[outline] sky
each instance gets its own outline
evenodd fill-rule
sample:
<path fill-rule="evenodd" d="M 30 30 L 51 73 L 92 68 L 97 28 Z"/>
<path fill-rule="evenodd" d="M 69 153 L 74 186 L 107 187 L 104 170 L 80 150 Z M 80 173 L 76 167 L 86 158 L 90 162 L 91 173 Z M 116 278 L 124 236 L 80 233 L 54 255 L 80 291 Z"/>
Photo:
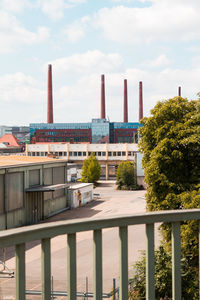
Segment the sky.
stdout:
<path fill-rule="evenodd" d="M 199 0 L 69 0 L 0 0 L 0 125 L 27 125 L 31 123 L 46 122 L 47 90 L 47 72 L 48 64 L 52 64 L 53 80 L 54 122 L 90 122 L 92 118 L 100 117 L 100 83 L 101 74 L 105 74 L 106 108 L 106 115 L 110 120 L 119 122 L 123 120 L 123 81 L 127 78 L 128 88 L 129 122 L 138 122 L 138 105 L 139 81 L 143 81 L 144 115 L 149 116 L 151 110 L 158 101 L 174 97 L 178 95 L 178 86 L 182 86 L 182 96 L 191 99 L 197 99 L 196 93 L 200 91 L 200 20 L 199 16 L 200 6 Z"/>

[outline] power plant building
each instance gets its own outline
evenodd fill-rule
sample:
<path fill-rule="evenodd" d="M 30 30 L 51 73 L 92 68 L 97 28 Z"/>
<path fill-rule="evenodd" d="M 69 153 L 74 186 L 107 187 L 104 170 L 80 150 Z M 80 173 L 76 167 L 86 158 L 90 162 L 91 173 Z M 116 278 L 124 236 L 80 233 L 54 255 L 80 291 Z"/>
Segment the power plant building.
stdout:
<path fill-rule="evenodd" d="M 111 122 L 106 119 L 105 88 L 104 75 L 101 75 L 101 107 L 100 118 L 94 119 L 90 122 L 86 123 L 53 123 L 53 104 L 52 81 L 52 68 L 49 64 L 48 71 L 47 106 L 47 123 L 34 123 L 30 124 L 30 140 L 32 144 L 37 143 L 90 143 L 94 144 L 101 143 L 137 143 L 138 137 L 138 130 L 142 125 L 138 122 L 128 122 L 128 104 L 127 81 L 125 78 L 124 83 L 124 103 L 123 122 Z M 143 106 L 142 83 L 141 81 L 139 84 L 139 120 L 143 119 Z"/>

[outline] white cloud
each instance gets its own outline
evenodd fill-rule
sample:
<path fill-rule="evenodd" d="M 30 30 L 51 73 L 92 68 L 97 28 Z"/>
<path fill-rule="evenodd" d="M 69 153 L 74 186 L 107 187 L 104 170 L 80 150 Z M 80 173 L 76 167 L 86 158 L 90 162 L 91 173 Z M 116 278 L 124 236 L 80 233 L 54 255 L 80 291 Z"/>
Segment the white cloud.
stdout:
<path fill-rule="evenodd" d="M 62 18 L 63 18 L 65 9 L 70 8 L 82 3 L 86 2 L 86 0 L 67 0 L 69 1 L 63 0 L 38 0 L 38 5 L 46 15 L 54 21 L 56 21 Z"/>
<path fill-rule="evenodd" d="M 29 103 L 34 102 L 34 103 L 39 101 L 43 95 L 43 91 L 41 91 L 36 80 L 30 76 L 26 76 L 25 74 L 21 73 L 17 73 L 13 74 L 7 74 L 3 76 L 0 77 L 0 98 L 2 102 L 12 102 L 14 106 L 18 104 L 19 103 Z"/>
<path fill-rule="evenodd" d="M 71 56 L 57 59 L 51 62 L 53 66 L 53 68 L 57 74 L 61 73 L 61 74 L 65 73 L 71 76 L 73 74 L 88 74 L 97 73 L 101 74 L 103 72 L 111 72 L 119 70 L 122 66 L 122 60 L 121 56 L 117 53 L 115 53 L 105 54 L 98 50 L 93 50 L 95 51 L 87 51 L 86 53 L 80 54 L 75 54 Z M 46 65 L 45 68 L 46 70 Z"/>
<path fill-rule="evenodd" d="M 196 0 L 187 1 L 185 0 L 176 0 L 171 3 L 171 1 L 165 0 L 153 0 L 151 6 L 141 7 L 140 8 L 121 6 L 100 9 L 96 14 L 93 21 L 93 26 L 102 29 L 105 36 L 107 38 L 114 41 L 126 43 L 139 43 L 143 42 L 148 43 L 157 40 L 167 41 L 176 40 L 188 41 L 200 38 L 199 25 L 200 27 L 200 20 L 199 16 L 200 2 Z"/>
<path fill-rule="evenodd" d="M 165 54 L 162 54 L 160 55 L 156 58 L 151 60 L 147 60 L 142 63 L 142 66 L 145 67 L 154 68 L 158 67 L 162 67 L 170 64 L 170 61 Z"/>
<path fill-rule="evenodd" d="M 0 7 L 4 10 L 6 10 L 14 12 L 21 12 L 27 7 L 32 7 L 32 5 L 30 1 L 26 0 L 1 0 L 0 5 Z"/>
<path fill-rule="evenodd" d="M 64 35 L 66 35 L 69 42 L 75 43 L 76 42 L 83 38 L 85 35 L 85 31 L 90 20 L 90 18 L 86 16 L 81 19 L 74 22 L 65 28 L 64 33 Z"/>
<path fill-rule="evenodd" d="M 22 45 L 30 45 L 42 42 L 48 39 L 49 35 L 49 30 L 45 27 L 38 27 L 37 32 L 32 32 L 24 28 L 18 21 L 15 16 L 12 15 L 4 11 L 0 11 L 0 42 L 1 46 L 0 49 L 0 53 L 12 52 Z"/>

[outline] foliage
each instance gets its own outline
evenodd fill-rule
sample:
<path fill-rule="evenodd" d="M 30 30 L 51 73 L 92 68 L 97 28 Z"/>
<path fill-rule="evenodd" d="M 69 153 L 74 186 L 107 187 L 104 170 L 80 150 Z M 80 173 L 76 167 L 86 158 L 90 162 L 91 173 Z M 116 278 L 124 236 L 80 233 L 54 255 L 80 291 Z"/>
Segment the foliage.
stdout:
<path fill-rule="evenodd" d="M 155 252 L 155 290 L 156 300 L 172 298 L 172 262 L 171 251 L 166 251 L 164 247 L 160 246 Z M 131 282 L 129 296 L 129 300 L 134 299 L 138 300 L 141 299 L 145 299 L 145 286 L 146 282 L 145 275 L 145 266 L 146 264 L 145 251 L 143 251 L 140 261 L 136 262 L 133 267 L 133 277 L 131 278 Z M 187 300 L 194 299 L 198 299 L 198 276 L 195 277 L 196 274 L 191 274 L 191 267 L 190 269 L 191 260 L 190 256 L 186 256 L 185 258 L 181 260 L 182 278 L 182 299 Z"/>
<path fill-rule="evenodd" d="M 96 184 L 100 177 L 101 169 L 100 165 L 94 153 L 90 153 L 92 154 L 88 158 L 83 161 L 83 164 L 81 176 L 81 181 L 87 183 L 94 183 L 96 186 Z"/>
<path fill-rule="evenodd" d="M 200 100 L 194 101 L 189 101 L 180 97 L 176 97 L 167 101 L 158 103 L 151 112 L 151 117 L 143 119 L 143 126 L 140 130 L 141 138 L 139 145 L 140 149 L 143 153 L 143 165 L 145 173 L 145 180 L 148 186 L 146 197 L 147 201 L 148 210 L 173 209 L 179 209 L 182 205 L 179 195 L 185 192 L 195 190 L 200 181 Z"/>
<path fill-rule="evenodd" d="M 151 116 L 142 120 L 143 126 L 140 130 L 141 140 L 140 138 L 139 147 L 143 154 L 143 164 L 147 186 L 146 201 L 147 199 L 147 209 L 151 211 L 160 210 L 189 208 L 200 208 L 200 99 L 193 101 L 189 101 L 180 97 L 176 97 L 166 101 L 158 103 L 151 112 Z M 181 230 L 182 268 L 182 287 L 183 299 L 199 299 L 198 288 L 198 224 L 194 221 L 190 221 L 182 223 Z M 168 264 L 168 259 L 171 255 L 171 225 L 165 224 L 160 227 L 163 238 L 162 245 L 155 254 L 156 260 L 156 294 L 158 299 L 166 294 L 171 297 L 171 270 Z M 141 269 L 144 264 L 144 258 L 134 267 L 142 273 L 135 282 L 133 286 L 134 293 L 138 292 L 138 298 L 144 295 L 144 287 L 145 269 Z M 162 290 L 162 282 L 166 285 L 166 290 Z M 164 260 L 161 264 L 161 256 L 163 256 Z M 170 286 L 168 288 L 168 282 L 170 282 Z M 163 281 L 159 282 L 160 277 Z"/>
<path fill-rule="evenodd" d="M 118 167 L 116 175 L 117 180 L 116 183 L 118 187 L 118 189 L 132 189 L 136 188 L 137 184 L 136 183 L 136 176 L 135 167 L 133 163 L 129 161 L 124 161 L 126 162 L 121 162 Z"/>

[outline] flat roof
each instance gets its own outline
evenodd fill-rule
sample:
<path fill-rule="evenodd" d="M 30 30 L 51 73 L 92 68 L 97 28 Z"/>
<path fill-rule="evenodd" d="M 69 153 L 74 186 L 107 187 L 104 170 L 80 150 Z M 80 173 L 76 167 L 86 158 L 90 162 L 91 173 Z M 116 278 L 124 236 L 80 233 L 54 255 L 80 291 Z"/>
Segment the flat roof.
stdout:
<path fill-rule="evenodd" d="M 0 154 L 0 169 L 1 167 L 14 166 L 22 165 L 39 164 L 51 163 L 62 162 L 68 161 L 66 160 L 56 158 L 38 157 L 29 156 L 7 155 L 6 156 L 2 155 L 2 157 Z"/>
<path fill-rule="evenodd" d="M 69 184 L 55 184 L 57 185 L 53 185 L 41 186 L 42 185 L 31 187 L 32 188 L 28 188 L 24 191 L 29 192 L 44 192 L 55 191 L 61 189 L 63 189 L 69 187 Z"/>

